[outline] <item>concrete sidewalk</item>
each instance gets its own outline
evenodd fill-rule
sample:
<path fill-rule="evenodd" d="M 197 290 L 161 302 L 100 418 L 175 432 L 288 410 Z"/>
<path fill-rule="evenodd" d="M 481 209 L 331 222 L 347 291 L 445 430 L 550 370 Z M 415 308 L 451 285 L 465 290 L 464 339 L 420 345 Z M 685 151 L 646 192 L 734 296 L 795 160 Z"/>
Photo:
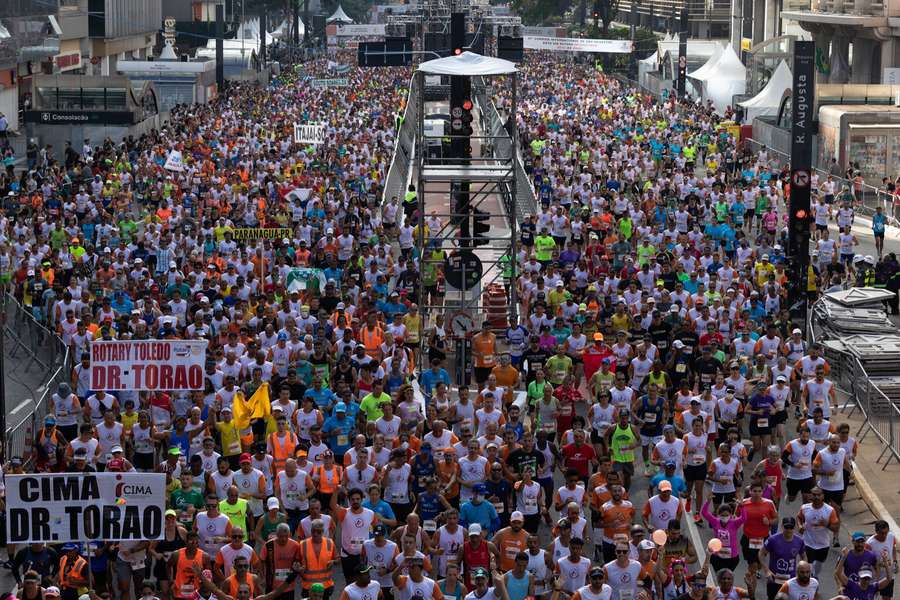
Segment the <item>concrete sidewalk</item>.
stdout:
<path fill-rule="evenodd" d="M 888 522 L 894 535 L 900 538 L 900 528 L 896 520 L 900 513 L 900 463 L 888 452 L 877 462 L 884 446 L 871 430 L 860 445 L 855 465 L 854 478 L 856 482 L 855 488 L 876 519 L 882 519 Z M 864 422 L 863 414 L 858 410 L 849 418 L 844 414 L 835 415 L 832 421 L 849 423 L 851 427 L 851 435 L 859 440 L 858 433 Z M 848 492 L 848 496 L 853 494 L 852 490 Z M 885 464 L 890 457 L 890 464 Z"/>

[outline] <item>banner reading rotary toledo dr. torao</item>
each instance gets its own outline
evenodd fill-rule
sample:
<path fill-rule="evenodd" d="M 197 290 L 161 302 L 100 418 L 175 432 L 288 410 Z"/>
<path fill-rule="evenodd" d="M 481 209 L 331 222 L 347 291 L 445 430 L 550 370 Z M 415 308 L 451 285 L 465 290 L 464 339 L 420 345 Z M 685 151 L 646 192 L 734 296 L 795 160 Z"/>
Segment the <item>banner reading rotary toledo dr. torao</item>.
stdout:
<path fill-rule="evenodd" d="M 105 472 L 80 474 L 71 473 L 11 475 L 5 476 L 8 541 L 12 543 L 64 543 L 68 542 L 153 540 L 162 538 L 166 497 L 165 492 L 165 473 L 135 473 Z"/>

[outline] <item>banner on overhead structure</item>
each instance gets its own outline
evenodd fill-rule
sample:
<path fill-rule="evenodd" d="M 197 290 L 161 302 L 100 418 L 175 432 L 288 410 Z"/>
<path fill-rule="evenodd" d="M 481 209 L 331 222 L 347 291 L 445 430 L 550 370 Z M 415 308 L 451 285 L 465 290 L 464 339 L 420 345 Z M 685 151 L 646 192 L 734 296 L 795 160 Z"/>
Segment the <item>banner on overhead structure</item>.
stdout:
<path fill-rule="evenodd" d="M 633 49 L 632 42 L 628 40 L 613 40 L 578 38 L 563 38 L 543 36 L 532 36 L 526 35 L 523 39 L 523 49 L 543 50 L 565 52 L 625 53 L 631 53 Z"/>
<path fill-rule="evenodd" d="M 335 33 L 336 37 L 348 37 L 371 36 L 385 36 L 385 24 L 348 24 L 344 25 L 338 25 Z"/>

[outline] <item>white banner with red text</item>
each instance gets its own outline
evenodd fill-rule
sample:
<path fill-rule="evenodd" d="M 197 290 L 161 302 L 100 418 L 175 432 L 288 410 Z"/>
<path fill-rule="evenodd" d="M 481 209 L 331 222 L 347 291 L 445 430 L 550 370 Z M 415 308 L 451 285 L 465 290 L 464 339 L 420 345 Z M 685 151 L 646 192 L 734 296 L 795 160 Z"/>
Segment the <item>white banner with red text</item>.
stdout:
<path fill-rule="evenodd" d="M 124 390 L 135 391 L 186 391 L 203 389 L 207 340 L 118 340 L 108 341 L 98 340 L 90 343 L 90 357 L 91 389 L 110 391 Z"/>
<path fill-rule="evenodd" d="M 567 38 L 524 35 L 523 40 L 524 49 L 542 50 L 566 52 L 626 53 L 631 53 L 633 48 L 631 40 L 614 40 L 579 38 Z"/>

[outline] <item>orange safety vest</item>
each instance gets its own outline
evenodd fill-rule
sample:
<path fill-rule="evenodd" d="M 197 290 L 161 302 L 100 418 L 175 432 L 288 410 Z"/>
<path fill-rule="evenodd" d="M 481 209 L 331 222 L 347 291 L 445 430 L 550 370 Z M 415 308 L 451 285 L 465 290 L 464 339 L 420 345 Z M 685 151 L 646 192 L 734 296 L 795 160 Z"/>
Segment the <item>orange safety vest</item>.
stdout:
<path fill-rule="evenodd" d="M 332 576 L 332 570 L 328 563 L 334 554 L 334 541 L 328 537 L 323 537 L 319 555 L 315 553 L 312 537 L 301 540 L 300 553 L 304 560 L 305 569 L 301 574 L 301 584 L 303 589 L 308 590 L 315 583 L 321 583 L 326 589 L 335 585 Z"/>
<path fill-rule="evenodd" d="M 320 465 L 315 468 L 317 472 L 319 479 L 317 486 L 319 491 L 324 494 L 331 494 L 340 486 L 342 478 L 342 469 L 338 464 L 334 464 L 331 471 L 332 475 L 331 479 L 325 475 L 330 471 L 326 470 L 324 465 Z"/>
<path fill-rule="evenodd" d="M 273 474 L 276 475 L 284 468 L 286 460 L 293 457 L 296 448 L 298 444 L 297 436 L 292 431 L 287 431 L 284 438 L 280 438 L 276 432 L 272 432 L 269 436 L 269 441 L 272 447 L 273 463 Z"/>
<path fill-rule="evenodd" d="M 236 578 L 236 573 L 232 573 L 225 581 L 225 589 L 232 598 L 237 598 L 238 590 L 239 585 L 246 583 L 250 588 L 250 597 L 254 599 L 257 595 L 256 585 L 252 576 L 248 574 L 246 582 L 239 582 Z"/>
<path fill-rule="evenodd" d="M 377 358 L 378 352 L 384 340 L 384 335 L 383 331 L 380 327 L 376 327 L 373 331 L 369 331 L 368 327 L 364 326 L 359 333 L 363 344 L 366 350 L 366 354 L 372 358 Z"/>
<path fill-rule="evenodd" d="M 71 576 L 74 574 L 80 574 L 86 564 L 86 560 L 79 555 L 74 561 L 74 565 L 67 569 L 69 559 L 69 555 L 65 555 L 60 559 L 59 578 L 60 588 L 63 589 L 80 587 L 71 584 Z"/>

